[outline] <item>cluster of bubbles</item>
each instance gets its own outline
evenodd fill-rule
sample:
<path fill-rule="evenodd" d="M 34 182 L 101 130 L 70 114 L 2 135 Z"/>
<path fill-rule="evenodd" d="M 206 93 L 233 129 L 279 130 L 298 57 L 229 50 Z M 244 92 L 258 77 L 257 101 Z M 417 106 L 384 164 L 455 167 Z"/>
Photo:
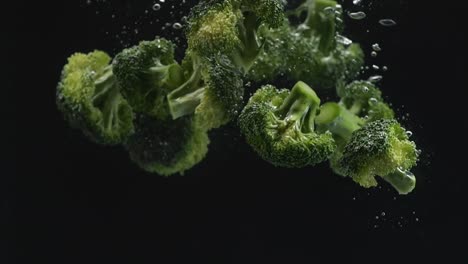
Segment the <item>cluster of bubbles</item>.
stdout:
<path fill-rule="evenodd" d="M 85 0 L 86 6 L 93 8 L 96 15 L 103 19 L 110 21 L 115 21 L 116 23 L 104 31 L 104 34 L 110 38 L 112 42 L 120 44 L 116 49 L 120 49 L 135 45 L 143 38 L 148 40 L 151 36 L 159 35 L 167 38 L 175 42 L 177 46 L 184 46 L 183 35 L 183 29 L 187 21 L 187 6 L 189 3 L 185 0 L 158 0 L 144 4 L 139 3 L 132 6 L 136 11 L 134 16 L 129 12 L 122 13 L 120 9 L 112 8 L 112 1 L 102 0 Z M 171 22 L 168 20 L 174 20 Z"/>

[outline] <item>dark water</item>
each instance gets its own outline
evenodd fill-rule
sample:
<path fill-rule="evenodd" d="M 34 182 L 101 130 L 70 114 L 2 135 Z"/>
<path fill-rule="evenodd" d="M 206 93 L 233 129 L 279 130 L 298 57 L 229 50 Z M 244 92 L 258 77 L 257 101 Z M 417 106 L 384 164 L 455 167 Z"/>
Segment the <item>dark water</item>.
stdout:
<path fill-rule="evenodd" d="M 181 29 L 175 29 L 171 24 L 181 21 L 195 1 L 167 0 L 157 12 L 152 9 L 154 1 L 64 1 L 60 3 L 38 2 L 18 2 L 16 7 L 4 8 L 7 30 L 2 39 L 6 88 L 1 98 L 6 110 L 2 113 L 16 124 L 12 130 L 5 124 L 6 155 L 14 158 L 3 175 L 1 220 L 5 220 L 6 233 L 1 235 L 0 263 L 327 263 L 344 259 L 352 263 L 360 261 L 442 260 L 446 263 L 466 263 L 467 233 L 464 172 L 456 168 L 461 154 L 454 154 L 454 147 L 466 132 L 466 121 L 456 117 L 467 113 L 454 103 L 446 107 L 445 102 L 456 99 L 457 94 L 446 90 L 465 89 L 457 84 L 466 74 L 466 57 L 460 47 L 465 34 L 458 30 L 459 24 L 443 27 L 422 9 L 409 1 L 364 1 L 361 8 L 346 0 L 345 9 L 366 12 L 368 18 L 358 21 L 347 19 L 347 35 L 365 48 L 369 65 L 388 66 L 380 86 L 388 100 L 392 103 L 423 152 L 421 163 L 414 171 L 418 180 L 416 190 L 408 196 L 399 196 L 386 185 L 372 190 L 362 189 L 349 180 L 333 175 L 326 164 L 299 170 L 275 168 L 259 159 L 245 143 L 234 124 L 213 132 L 209 156 L 184 176 L 165 178 L 143 172 L 130 162 L 124 149 L 98 146 L 90 142 L 64 122 L 55 105 L 55 86 L 67 57 L 74 52 L 102 49 L 114 54 L 123 48 L 158 35 L 174 40 L 183 48 L 184 42 Z M 377 21 L 383 18 L 393 18 L 398 24 L 393 27 L 381 27 Z M 369 56 L 373 43 L 379 43 L 383 50 L 375 59 Z M 370 69 L 363 77 L 383 72 Z M 452 50 L 440 44 L 455 43 Z M 170 22 L 166 29 L 160 27 Z"/>

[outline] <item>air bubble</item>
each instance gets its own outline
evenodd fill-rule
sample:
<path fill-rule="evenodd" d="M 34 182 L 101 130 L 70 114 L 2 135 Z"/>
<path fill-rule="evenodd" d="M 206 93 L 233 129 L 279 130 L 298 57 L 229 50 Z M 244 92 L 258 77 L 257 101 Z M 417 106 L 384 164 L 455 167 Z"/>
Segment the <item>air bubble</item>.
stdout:
<path fill-rule="evenodd" d="M 383 78 L 384 77 L 380 75 L 377 75 L 369 77 L 368 81 L 373 82 L 378 82 L 382 80 Z"/>
<path fill-rule="evenodd" d="M 337 42 L 342 44 L 346 46 L 351 45 L 353 43 L 352 40 L 349 39 L 341 35 L 337 35 L 336 38 L 336 40 Z"/>
<path fill-rule="evenodd" d="M 161 5 L 157 3 L 153 5 L 152 9 L 155 11 L 157 11 L 161 9 Z"/>
<path fill-rule="evenodd" d="M 369 100 L 369 104 L 374 105 L 378 103 L 378 100 L 375 98 L 370 98 Z"/>
<path fill-rule="evenodd" d="M 366 16 L 366 14 L 364 12 L 360 11 L 358 12 L 348 12 L 348 16 L 352 19 L 357 20 L 361 20 L 365 18 Z"/>
<path fill-rule="evenodd" d="M 183 26 L 179 23 L 174 23 L 173 26 L 174 29 L 181 29 L 182 27 Z"/>
<path fill-rule="evenodd" d="M 372 48 L 373 50 L 379 52 L 377 51 L 381 51 L 381 49 L 378 43 L 374 44 L 373 43 Z"/>
<path fill-rule="evenodd" d="M 397 24 L 394 20 L 390 19 L 383 19 L 379 20 L 379 23 L 383 26 L 389 27 L 391 26 L 395 26 Z"/>
<path fill-rule="evenodd" d="M 378 54 L 376 53 L 378 52 L 372 51 L 371 54 L 372 57 L 377 57 Z"/>

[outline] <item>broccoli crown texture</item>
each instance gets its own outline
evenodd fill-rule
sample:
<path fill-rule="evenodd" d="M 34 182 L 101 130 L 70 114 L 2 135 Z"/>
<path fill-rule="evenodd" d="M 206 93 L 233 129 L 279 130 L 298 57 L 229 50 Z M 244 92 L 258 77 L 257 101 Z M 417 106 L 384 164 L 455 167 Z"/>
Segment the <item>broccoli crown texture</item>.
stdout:
<path fill-rule="evenodd" d="M 283 76 L 294 81 L 303 81 L 319 89 L 331 89 L 336 87 L 338 83 L 347 81 L 357 77 L 364 62 L 364 53 L 358 44 L 351 44 L 350 41 L 338 34 L 336 24 L 341 13 L 337 11 L 342 9 L 333 1 L 317 1 L 307 1 L 293 12 L 299 16 L 305 12 L 307 18 L 298 26 L 293 25 L 287 20 L 283 20 L 279 27 L 272 29 L 263 29 L 259 31 L 260 41 L 265 44 L 263 48 L 248 74 L 249 78 L 255 81 L 271 80 L 279 76 Z"/>
<path fill-rule="evenodd" d="M 168 119 L 164 120 L 159 119 L 143 114 L 138 114 L 135 123 L 135 132 L 127 141 L 125 145 L 130 154 L 131 159 L 144 170 L 166 176 L 178 173 L 182 173 L 200 162 L 205 156 L 208 150 L 209 139 L 205 130 L 199 127 L 192 117 L 188 116 L 179 118 L 175 120 Z"/>
<path fill-rule="evenodd" d="M 80 129 L 91 139 L 98 143 L 112 145 L 120 143 L 133 132 L 133 112 L 131 107 L 120 93 L 120 88 L 115 79 L 110 63 L 111 59 L 107 54 L 101 51 L 95 51 L 88 54 L 76 53 L 70 57 L 62 72 L 62 76 L 57 88 L 57 94 L 56 98 L 58 107 L 73 127 Z"/>
<path fill-rule="evenodd" d="M 178 63 L 174 59 L 174 46 L 170 41 L 160 38 L 150 41 L 142 41 L 136 46 L 124 50 L 116 56 L 113 62 L 113 69 L 118 82 L 122 88 L 122 94 L 129 102 L 135 112 L 145 113 L 151 115 L 158 115 L 164 105 L 165 96 L 168 92 L 181 84 L 183 75 L 182 70 Z"/>
<path fill-rule="evenodd" d="M 309 165 L 313 165 L 324 161 L 331 155 L 335 148 L 335 144 L 331 134 L 327 132 L 320 134 L 315 131 L 314 120 L 316 113 L 320 104 L 320 100 L 312 89 L 304 83 L 300 82 L 290 91 L 285 89 L 279 90 L 270 85 L 265 86 L 258 90 L 251 98 L 239 117 L 240 129 L 245 136 L 247 141 L 262 158 L 276 166 L 287 167 L 303 167 Z"/>
<path fill-rule="evenodd" d="M 394 119 L 394 112 L 384 101 L 382 97 L 381 92 L 374 84 L 368 81 L 354 81 L 343 88 L 337 89 L 338 94 L 341 98 L 340 104 L 341 104 L 351 112 L 361 117 L 366 119 L 367 123 L 381 119 Z"/>
<path fill-rule="evenodd" d="M 367 124 L 363 127 L 353 133 L 350 140 L 343 150 L 343 154 L 339 161 L 339 165 L 346 174 L 352 177 L 352 179 L 364 187 L 377 186 L 376 175 L 383 177 L 396 172 L 398 169 L 406 171 L 415 166 L 418 160 L 418 151 L 414 142 L 409 140 L 406 130 L 395 120 L 385 120 L 381 119 Z"/>
<path fill-rule="evenodd" d="M 258 30 L 263 25 L 267 27 L 278 27 L 284 19 L 283 6 L 282 1 L 276 0 L 228 0 L 224 1 L 214 0 L 202 1 L 192 9 L 188 22 L 187 37 L 189 45 L 189 49 L 203 56 L 210 56 L 214 54 L 220 53 L 228 55 L 236 65 L 246 73 L 248 71 L 262 49 L 262 45 L 258 39 Z"/>
<path fill-rule="evenodd" d="M 203 122 L 207 130 L 218 127 L 228 122 L 236 116 L 242 104 L 244 90 L 241 72 L 233 65 L 231 60 L 222 55 L 202 59 L 193 53 L 192 56 L 188 56 L 182 65 L 187 75 L 186 80 L 183 84 L 167 95 L 169 106 L 173 118 L 175 119 L 186 115 L 195 114 L 198 121 Z"/>

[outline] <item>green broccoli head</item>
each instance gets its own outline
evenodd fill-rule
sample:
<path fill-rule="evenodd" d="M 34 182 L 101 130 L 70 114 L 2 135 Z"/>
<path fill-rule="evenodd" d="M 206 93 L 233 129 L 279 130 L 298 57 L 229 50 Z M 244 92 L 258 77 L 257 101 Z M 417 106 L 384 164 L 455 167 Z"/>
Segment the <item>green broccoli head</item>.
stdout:
<path fill-rule="evenodd" d="M 153 41 L 142 41 L 136 46 L 124 50 L 116 56 L 113 63 L 113 67 L 116 78 L 122 88 L 122 94 L 129 102 L 135 111 L 152 115 L 158 115 L 164 105 L 164 101 L 168 91 L 180 85 L 183 79 L 182 71 L 180 66 L 174 59 L 174 46 L 170 41 L 160 38 L 158 38 Z"/>
<path fill-rule="evenodd" d="M 306 20 L 297 27 L 292 25 L 286 19 L 277 29 L 263 29 L 259 32 L 260 41 L 264 43 L 263 49 L 254 63 L 248 77 L 255 81 L 271 80 L 279 76 L 284 76 L 294 81 L 303 81 L 319 89 L 331 89 L 336 87 L 338 83 L 348 81 L 358 76 L 364 61 L 364 53 L 358 44 L 352 44 L 335 41 L 338 36 L 335 29 L 335 14 L 340 7 L 333 1 L 319 1 L 307 1 L 295 11 L 298 15 L 307 12 Z"/>
<path fill-rule="evenodd" d="M 381 119 L 394 119 L 394 112 L 384 101 L 382 97 L 381 92 L 374 84 L 368 81 L 355 81 L 344 87 L 344 88 L 338 89 L 338 94 L 341 98 L 340 103 L 350 111 L 355 114 L 366 119 L 366 122 L 370 122 Z"/>
<path fill-rule="evenodd" d="M 337 23 L 337 18 L 340 18 L 341 14 L 341 6 L 336 1 L 330 0 L 306 0 L 302 5 L 297 8 L 296 14 L 306 13 L 305 19 L 302 24 L 299 25 L 298 30 L 301 34 L 307 38 L 311 38 L 313 37 L 318 39 L 318 46 L 320 51 L 326 54 L 331 51 L 336 43 Z"/>
<path fill-rule="evenodd" d="M 245 136 L 247 141 L 262 158 L 276 166 L 297 168 L 316 164 L 324 161 L 332 154 L 335 148 L 335 143 L 330 132 L 318 133 L 315 130 L 314 121 L 318 108 L 320 104 L 320 100 L 312 89 L 303 82 L 299 82 L 294 87 L 291 92 L 285 89 L 279 90 L 270 85 L 265 86 L 258 90 L 251 98 L 239 117 L 239 123 L 241 131 Z"/>
<path fill-rule="evenodd" d="M 188 21 L 188 28 L 186 34 L 187 36 L 189 49 L 193 50 L 203 56 L 216 53 L 229 54 L 241 44 L 238 34 L 237 24 L 240 23 L 241 13 L 234 9 L 231 1 L 217 0 L 205 0 L 207 1 L 202 1 L 191 10 Z"/>
<path fill-rule="evenodd" d="M 244 14 L 248 13 L 252 13 L 253 16 L 255 16 L 259 23 L 263 23 L 266 27 L 271 28 L 276 28 L 280 26 L 283 22 L 285 18 L 284 13 L 284 7 L 285 3 L 281 0 L 234 0 L 241 4 L 241 9 Z"/>
<path fill-rule="evenodd" d="M 237 114 L 242 104 L 244 90 L 241 72 L 233 65 L 231 60 L 225 56 L 219 55 L 201 59 L 198 55 L 189 53 L 183 65 L 187 74 L 187 81 L 168 95 L 169 108 L 173 118 L 176 119 L 183 116 L 195 114 L 198 122 L 208 130 L 214 128 L 216 128 L 232 120 Z"/>
<path fill-rule="evenodd" d="M 196 165 L 205 157 L 208 150 L 209 140 L 207 133 L 203 128 L 200 128 L 191 116 L 182 117 L 175 120 L 165 119 L 160 119 L 143 114 L 138 114 L 135 123 L 135 133 L 126 141 L 125 145 L 130 154 L 131 159 L 143 169 L 149 172 L 156 173 L 165 176 L 180 173 L 180 174 Z"/>
<path fill-rule="evenodd" d="M 363 127 L 353 133 L 350 140 L 344 148 L 343 153 L 337 164 L 345 174 L 352 177 L 354 181 L 365 187 L 377 186 L 377 182 L 374 176 L 388 177 L 389 181 L 396 181 L 397 175 L 402 175 L 401 172 L 408 171 L 417 164 L 419 152 L 414 142 L 409 140 L 406 130 L 395 120 L 386 120 L 382 119 L 367 124 Z M 398 186 L 400 192 L 407 192 L 413 189 L 415 182 L 407 181 L 412 186 Z"/>
<path fill-rule="evenodd" d="M 248 73 L 248 71 L 262 49 L 262 44 L 258 41 L 257 31 L 263 25 L 270 27 L 276 27 L 280 25 L 284 19 L 282 2 L 278 0 L 257 0 L 253 1 L 241 0 L 207 0 L 201 2 L 196 6 L 192 10 L 188 20 L 188 24 L 187 37 L 189 45 L 189 49 L 203 56 L 209 56 L 220 53 L 228 55 L 232 59 L 236 66 Z"/>
<path fill-rule="evenodd" d="M 196 108 L 195 113 L 197 120 L 201 121 L 203 126 L 208 129 L 217 128 L 227 123 L 237 117 L 242 107 L 243 103 L 244 90 L 242 74 L 226 56 L 219 55 L 209 58 L 208 61 L 209 66 L 202 72 L 203 79 L 205 84 L 205 93 L 200 103 Z"/>
<path fill-rule="evenodd" d="M 57 104 L 59 109 L 70 123 L 73 127 L 81 129 L 87 136 L 97 143 L 113 145 L 120 143 L 133 132 L 133 112 L 131 106 L 122 96 L 110 63 L 111 59 L 107 54 L 101 51 L 95 51 L 88 54 L 77 53 L 68 58 L 68 64 L 63 68 L 61 80 L 57 88 Z"/>

